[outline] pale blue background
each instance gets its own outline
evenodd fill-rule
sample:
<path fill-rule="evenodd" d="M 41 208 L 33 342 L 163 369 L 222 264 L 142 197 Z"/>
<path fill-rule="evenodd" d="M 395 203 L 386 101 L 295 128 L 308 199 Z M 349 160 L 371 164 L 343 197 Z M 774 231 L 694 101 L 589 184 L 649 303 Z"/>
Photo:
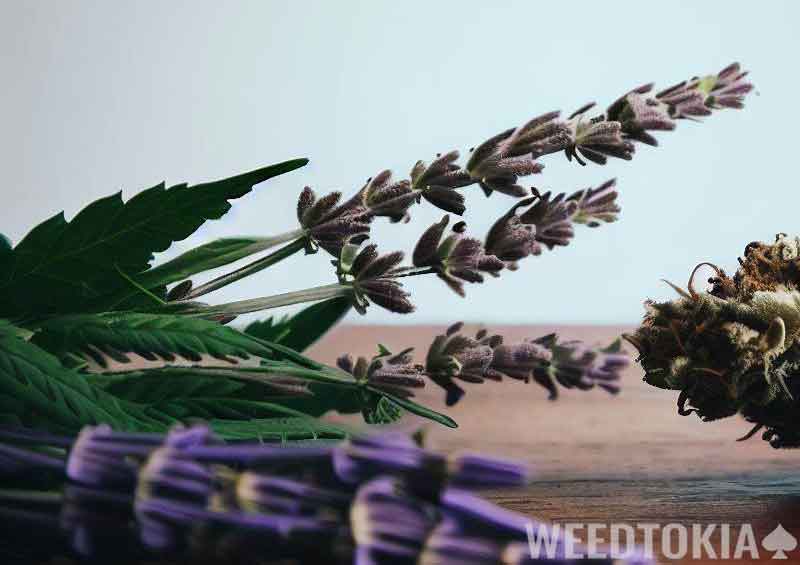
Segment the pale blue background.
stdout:
<path fill-rule="evenodd" d="M 604 106 L 628 89 L 651 79 L 662 87 L 697 73 L 715 72 L 735 59 L 750 69 L 758 91 L 744 112 L 722 112 L 701 124 L 683 123 L 677 132 L 662 135 L 659 149 L 641 147 L 633 161 L 581 168 L 557 155 L 547 158 L 545 172 L 530 181 L 540 187 L 571 191 L 618 176 L 623 208 L 622 221 L 595 231 L 580 228 L 574 246 L 525 262 L 521 270 L 469 289 L 467 301 L 460 299 L 435 280 L 411 281 L 418 313 L 402 318 L 374 308 L 362 322 L 448 322 L 459 318 L 489 322 L 635 322 L 642 314 L 641 300 L 670 296 L 662 276 L 683 284 L 696 261 L 713 260 L 732 270 L 744 244 L 755 239 L 770 240 L 776 231 L 800 231 L 797 183 L 798 90 L 797 63 L 800 2 L 354 2 L 52 2 L 0 1 L 0 170 L 3 196 L 0 229 L 17 242 L 34 223 L 64 208 L 70 217 L 86 202 L 124 187 L 126 196 L 158 182 L 206 181 L 288 158 L 309 156 L 310 166 L 264 186 L 241 202 L 223 221 L 211 224 L 180 248 L 222 235 L 275 233 L 293 227 L 296 195 L 304 184 L 350 192 L 383 167 L 404 175 L 415 161 L 452 148 L 467 149 L 495 132 L 557 107 L 568 113 L 590 99 Z M 325 256 L 300 257 L 213 297 L 216 301 L 244 298 L 333 281 Z M 384 249 L 410 248 L 412 239 L 441 213 L 426 205 L 415 209 L 413 224 L 399 229 L 381 222 L 374 235 Z M 469 190 L 468 222 L 480 236 L 512 202 L 500 194 L 487 201 L 475 187 Z"/>

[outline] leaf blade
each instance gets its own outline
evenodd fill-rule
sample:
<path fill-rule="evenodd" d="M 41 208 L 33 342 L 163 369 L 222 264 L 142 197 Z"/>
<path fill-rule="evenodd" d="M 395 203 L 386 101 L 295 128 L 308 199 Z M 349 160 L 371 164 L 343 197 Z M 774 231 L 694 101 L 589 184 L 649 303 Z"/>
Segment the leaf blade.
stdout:
<path fill-rule="evenodd" d="M 85 207 L 69 223 L 61 212 L 32 229 L 10 253 L 0 253 L 0 315 L 10 318 L 18 318 L 30 313 L 38 315 L 92 310 L 92 304 L 101 297 L 124 289 L 128 285 L 116 270 L 120 270 L 130 276 L 145 271 L 149 266 L 154 253 L 166 250 L 172 243 L 186 238 L 207 220 L 218 219 L 231 208 L 229 201 L 249 193 L 255 184 L 306 165 L 307 159 L 296 159 L 221 180 L 192 186 L 181 184 L 168 188 L 162 183 L 137 194 L 124 203 L 120 193 L 97 200 Z"/>

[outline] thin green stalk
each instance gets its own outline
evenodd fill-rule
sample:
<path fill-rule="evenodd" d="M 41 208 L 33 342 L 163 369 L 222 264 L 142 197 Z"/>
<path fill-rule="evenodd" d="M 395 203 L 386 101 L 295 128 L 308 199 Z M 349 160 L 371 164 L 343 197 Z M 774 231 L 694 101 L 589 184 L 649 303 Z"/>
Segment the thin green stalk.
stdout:
<path fill-rule="evenodd" d="M 221 276 L 195 288 L 184 298 L 188 300 L 194 299 L 217 290 L 244 278 L 267 268 L 287 258 L 305 248 L 306 242 L 305 237 L 300 237 L 278 250 L 266 256 L 227 274 Z"/>
<path fill-rule="evenodd" d="M 313 288 L 260 298 L 238 301 L 213 306 L 193 305 L 180 312 L 185 315 L 203 317 L 215 315 L 238 315 L 306 302 L 314 302 L 351 294 L 352 286 L 336 283 Z M 179 301 L 171 304 L 181 304 Z"/>
<path fill-rule="evenodd" d="M 171 260 L 147 271 L 139 277 L 139 282 L 148 286 L 154 284 L 167 284 L 184 279 L 199 272 L 192 267 L 198 264 L 197 258 L 205 255 L 210 247 L 221 242 L 236 241 L 236 238 L 213 241 L 185 252 Z M 282 244 L 305 236 L 305 230 L 301 228 L 273 236 L 253 239 L 247 246 L 228 253 L 216 254 L 216 258 L 201 262 L 203 270 L 219 267 Z"/>

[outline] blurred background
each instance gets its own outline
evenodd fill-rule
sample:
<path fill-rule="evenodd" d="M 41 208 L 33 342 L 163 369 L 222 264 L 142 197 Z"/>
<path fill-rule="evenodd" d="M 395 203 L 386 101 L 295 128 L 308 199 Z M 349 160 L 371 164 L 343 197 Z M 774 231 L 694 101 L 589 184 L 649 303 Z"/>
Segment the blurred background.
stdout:
<path fill-rule="evenodd" d="M 795 180 L 798 78 L 788 60 L 800 50 L 799 3 L 669 2 L 388 2 L 174 2 L 0 1 L 0 162 L 3 210 L 0 231 L 16 242 L 36 223 L 63 209 L 69 218 L 88 202 L 121 189 L 126 197 L 164 180 L 172 184 L 216 179 L 294 157 L 309 156 L 311 165 L 260 186 L 220 222 L 213 222 L 174 249 L 173 254 L 212 238 L 236 234 L 269 235 L 293 228 L 296 196 L 305 184 L 323 192 L 338 189 L 350 194 L 384 167 L 404 176 L 416 160 L 456 148 L 464 152 L 491 135 L 546 111 L 561 109 L 567 114 L 591 99 L 603 108 L 631 88 L 652 80 L 661 88 L 696 74 L 712 74 L 736 59 L 749 69 L 758 94 L 748 97 L 746 111 L 721 111 L 702 124 L 684 123 L 674 132 L 660 135 L 660 148 L 638 147 L 634 161 L 582 167 L 555 154 L 544 159 L 545 173 L 524 180 L 542 189 L 573 191 L 618 176 L 623 210 L 620 222 L 595 230 L 579 229 L 572 246 L 525 261 L 519 271 L 468 289 L 468 299 L 460 299 L 437 280 L 414 280 L 409 284 L 419 311 L 403 318 L 373 307 L 364 319 L 352 313 L 350 320 L 365 323 L 446 323 L 460 318 L 476 322 L 633 324 L 642 316 L 642 299 L 671 296 L 661 277 L 684 284 L 693 265 L 709 259 L 732 271 L 745 244 L 752 240 L 771 240 L 777 231 L 798 232 Z M 315 257 L 297 256 L 264 274 L 218 292 L 214 301 L 233 300 L 333 282 L 323 254 Z M 378 221 L 373 237 L 384 250 L 410 249 L 417 236 L 442 213 L 428 205 L 414 208 L 412 224 L 398 227 Z M 513 202 L 499 193 L 488 199 L 475 186 L 467 190 L 469 230 L 480 237 Z"/>

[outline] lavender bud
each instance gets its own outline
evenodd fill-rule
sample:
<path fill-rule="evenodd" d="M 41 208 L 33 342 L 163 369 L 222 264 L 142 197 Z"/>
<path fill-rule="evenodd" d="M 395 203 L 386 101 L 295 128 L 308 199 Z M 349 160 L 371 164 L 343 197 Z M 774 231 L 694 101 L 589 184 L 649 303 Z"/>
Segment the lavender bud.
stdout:
<path fill-rule="evenodd" d="M 652 90 L 653 84 L 647 84 L 631 91 L 612 104 L 608 109 L 606 115 L 609 120 L 620 122 L 623 134 L 627 137 L 654 146 L 658 145 L 657 140 L 647 131 L 670 131 L 676 127 L 670 116 L 666 106 L 653 97 L 646 95 Z"/>
<path fill-rule="evenodd" d="M 344 511 L 349 505 L 351 495 L 311 485 L 295 480 L 250 471 L 246 471 L 239 476 L 235 488 L 236 498 L 240 507 L 252 513 L 273 514 L 284 514 L 296 516 L 313 516 L 324 510 Z"/>
<path fill-rule="evenodd" d="M 618 353 L 618 341 L 610 347 L 605 349 L 593 349 L 578 341 L 573 341 L 558 343 L 554 335 L 550 335 L 540 339 L 536 342 L 549 349 L 553 355 L 550 366 L 537 372 L 541 384 L 552 383 L 553 378 L 566 388 L 577 388 L 581 390 L 587 390 L 597 386 L 615 395 L 620 390 L 619 383 L 622 370 L 628 366 L 630 362 L 626 355 Z M 551 393 L 556 394 L 553 386 Z"/>
<path fill-rule="evenodd" d="M 313 252 L 319 246 L 335 256 L 339 256 L 343 246 L 352 238 L 362 236 L 369 233 L 372 216 L 368 209 L 364 206 L 354 205 L 350 202 L 338 207 L 336 206 L 341 198 L 341 193 L 334 192 L 317 200 L 315 194 L 310 188 L 306 187 L 301 193 L 298 202 L 298 216 L 301 226 L 307 231 L 309 239 L 309 252 Z"/>
<path fill-rule="evenodd" d="M 738 63 L 733 63 L 717 74 L 682 82 L 660 92 L 656 95 L 656 99 L 665 105 L 670 116 L 674 119 L 693 119 L 698 117 L 710 115 L 713 109 L 722 108 L 742 108 L 745 95 L 753 89 L 752 85 L 744 80 L 748 73 L 742 72 Z"/>
<path fill-rule="evenodd" d="M 442 186 L 435 185 L 427 187 L 420 192 L 421 196 L 428 202 L 442 210 L 462 216 L 466 209 L 465 204 L 465 197 L 454 189 Z"/>
<path fill-rule="evenodd" d="M 500 345 L 493 350 L 493 358 L 491 364 L 492 369 L 503 375 L 528 382 L 533 377 L 534 371 L 549 363 L 552 357 L 552 353 L 542 345 L 530 342 L 523 342 L 509 345 Z"/>
<path fill-rule="evenodd" d="M 566 156 L 570 160 L 574 157 L 581 165 L 585 165 L 580 156 L 602 165 L 607 162 L 607 157 L 614 157 L 626 160 L 631 160 L 635 149 L 633 144 L 622 137 L 622 127 L 620 122 L 596 120 L 583 121 L 579 118 L 573 121 L 574 139 L 573 145 L 566 150 Z"/>
<path fill-rule="evenodd" d="M 572 226 L 572 219 L 578 208 L 578 202 L 565 200 L 566 195 L 562 193 L 552 197 L 550 192 L 546 192 L 526 211 L 519 216 L 522 223 L 535 225 L 535 239 L 551 250 L 557 246 L 567 246 L 575 235 Z"/>
<path fill-rule="evenodd" d="M 418 161 L 412 169 L 411 174 L 411 182 L 412 188 L 423 192 L 432 187 L 451 189 L 467 186 L 475 182 L 468 173 L 455 163 L 460 157 L 459 151 L 452 151 L 443 155 L 438 155 L 436 159 L 429 165 L 422 161 Z"/>
<path fill-rule="evenodd" d="M 457 324 L 453 326 L 443 335 L 436 336 L 430 347 L 426 358 L 425 371 L 433 381 L 444 389 L 446 393 L 446 402 L 449 407 L 456 404 L 464 394 L 464 390 L 455 383 L 454 379 L 475 383 L 482 383 L 487 378 L 494 379 L 495 375 L 490 371 L 493 355 L 492 344 L 496 344 L 500 341 L 483 333 L 481 339 L 475 339 L 459 334 L 461 326 Z"/>
<path fill-rule="evenodd" d="M 464 237 L 465 224 L 461 221 L 453 227 L 453 232 L 442 241 L 443 232 L 449 221 L 449 216 L 444 216 L 441 221 L 428 228 L 419 239 L 413 254 L 413 264 L 417 267 L 430 267 L 453 290 L 461 296 L 465 295 L 461 281 L 479 283 L 484 281 L 482 273 L 496 274 L 505 267 L 504 263 L 496 257 L 485 253 L 482 243 L 478 239 Z"/>
<path fill-rule="evenodd" d="M 377 563 L 413 560 L 418 556 L 429 533 L 435 525 L 437 517 L 434 506 L 406 495 L 405 485 L 396 479 L 384 477 L 366 483 L 359 489 L 351 508 L 350 521 L 352 534 L 356 544 L 355 563 Z"/>
<path fill-rule="evenodd" d="M 392 171 L 384 170 L 373 178 L 369 179 L 365 185 L 343 208 L 348 209 L 366 209 L 371 216 L 382 217 L 387 217 L 393 222 L 407 222 L 410 218 L 408 210 L 417 200 L 418 196 L 407 179 L 392 183 Z"/>
<path fill-rule="evenodd" d="M 70 450 L 67 462 L 66 473 L 71 480 L 82 484 L 94 486 L 130 486 L 136 481 L 137 465 L 127 457 L 137 453 L 146 454 L 152 449 L 151 445 L 137 445 L 126 444 L 124 434 L 114 433 L 108 425 L 103 424 L 95 427 L 87 426 L 83 428 Z"/>
<path fill-rule="evenodd" d="M 474 180 L 478 182 L 487 196 L 496 191 L 515 197 L 524 196 L 527 192 L 518 182 L 519 177 L 540 173 L 544 166 L 534 160 L 539 156 L 562 148 L 562 132 L 556 122 L 558 116 L 557 112 L 535 118 L 519 128 L 507 130 L 491 138 L 480 145 L 474 150 L 466 166 L 467 171 Z"/>
<path fill-rule="evenodd" d="M 337 367 L 353 375 L 357 381 L 405 398 L 413 397 L 413 388 L 421 388 L 425 386 L 424 369 L 421 365 L 413 364 L 411 354 L 414 349 L 409 348 L 394 356 L 387 352 L 377 355 L 370 361 L 363 357 L 359 357 L 355 364 L 351 355 L 343 355 L 337 359 Z"/>
<path fill-rule="evenodd" d="M 616 179 L 612 179 L 595 188 L 588 188 L 574 193 L 567 198 L 567 202 L 573 201 L 577 203 L 576 211 L 571 219 L 574 223 L 585 224 L 589 227 L 599 227 L 603 222 L 610 223 L 616 221 L 621 210 L 616 201 L 618 194 L 616 190 Z"/>
<path fill-rule="evenodd" d="M 514 263 L 530 255 L 538 255 L 542 252 L 541 247 L 536 240 L 535 226 L 523 223 L 516 213 L 518 209 L 534 202 L 536 198 L 529 198 L 521 201 L 511 208 L 508 213 L 498 219 L 488 232 L 485 241 L 485 251 L 505 262 Z"/>
<path fill-rule="evenodd" d="M 399 251 L 379 256 L 375 245 L 367 245 L 354 258 L 350 258 L 351 252 L 349 247 L 344 247 L 339 259 L 336 263 L 340 278 L 343 283 L 352 285 L 353 291 L 353 306 L 361 314 L 365 313 L 370 301 L 390 311 L 397 313 L 408 313 L 413 312 L 414 306 L 408 299 L 410 295 L 403 290 L 403 285 L 393 278 L 398 266 L 404 258 L 404 254 Z"/>

